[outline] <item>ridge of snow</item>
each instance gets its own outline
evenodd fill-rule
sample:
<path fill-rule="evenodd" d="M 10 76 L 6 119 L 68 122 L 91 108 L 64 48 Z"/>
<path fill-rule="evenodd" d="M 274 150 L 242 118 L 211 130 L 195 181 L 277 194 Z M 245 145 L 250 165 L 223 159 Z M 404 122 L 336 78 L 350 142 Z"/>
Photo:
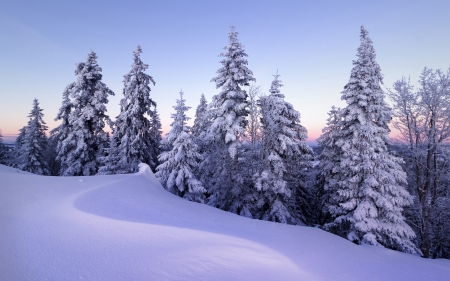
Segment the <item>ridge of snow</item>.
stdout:
<path fill-rule="evenodd" d="M 184 200 L 164 190 L 147 165 L 141 164 L 137 174 L 81 177 L 47 177 L 18 173 L 0 164 L 0 275 L 2 280 L 447 280 L 450 275 L 450 260 L 429 260 L 399 252 L 367 245 L 359 246 L 339 237 L 316 228 L 287 225 L 245 218 L 204 205 Z"/>

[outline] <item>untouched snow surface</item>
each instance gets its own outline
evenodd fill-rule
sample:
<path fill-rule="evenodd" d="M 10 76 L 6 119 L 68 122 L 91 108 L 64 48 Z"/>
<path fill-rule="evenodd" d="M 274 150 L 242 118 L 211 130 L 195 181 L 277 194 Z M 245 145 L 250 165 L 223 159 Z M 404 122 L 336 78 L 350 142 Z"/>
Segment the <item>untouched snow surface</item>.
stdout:
<path fill-rule="evenodd" d="M 428 260 L 406 254 L 372 246 L 357 246 L 344 239 L 315 228 L 286 225 L 249 219 L 200 204 L 186 201 L 171 194 L 164 190 L 146 165 L 141 164 L 140 173 L 128 175 L 78 177 L 51 177 L 37 176 L 0 165 L 0 280 L 7 280 L 450 280 L 450 260 Z"/>

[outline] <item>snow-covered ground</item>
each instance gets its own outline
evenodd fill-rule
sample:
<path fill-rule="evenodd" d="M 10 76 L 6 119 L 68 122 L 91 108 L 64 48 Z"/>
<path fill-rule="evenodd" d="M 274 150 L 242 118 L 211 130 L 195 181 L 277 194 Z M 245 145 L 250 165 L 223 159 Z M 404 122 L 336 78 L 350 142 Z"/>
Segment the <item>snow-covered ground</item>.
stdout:
<path fill-rule="evenodd" d="M 46 177 L 33 175 L 0 165 L 0 280 L 7 280 L 450 280 L 450 260 L 428 260 L 402 253 L 372 246 L 359 246 L 316 228 L 293 226 L 248 219 L 207 206 L 178 198 L 164 190 L 146 165 L 142 165 L 139 173 L 130 175 L 79 177 Z"/>

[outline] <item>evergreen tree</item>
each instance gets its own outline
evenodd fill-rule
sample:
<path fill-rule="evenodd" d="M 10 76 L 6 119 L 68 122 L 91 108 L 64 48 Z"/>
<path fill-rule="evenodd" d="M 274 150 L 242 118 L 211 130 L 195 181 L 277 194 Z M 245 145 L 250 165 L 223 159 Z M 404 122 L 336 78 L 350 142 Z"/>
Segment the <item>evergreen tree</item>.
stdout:
<path fill-rule="evenodd" d="M 85 63 L 79 63 L 75 71 L 77 77 L 77 81 L 67 86 L 63 94 L 63 103 L 57 116 L 56 121 L 62 119 L 62 123 L 55 132 L 58 142 L 57 150 L 58 154 L 57 159 L 61 164 L 60 175 L 67 176 L 93 175 L 97 173 L 99 166 L 98 158 L 102 155 L 104 146 L 108 146 L 108 135 L 103 130 L 107 122 L 110 122 L 105 104 L 108 102 L 108 95 L 115 95 L 102 81 L 101 69 L 96 62 L 97 57 L 95 53 L 91 51 Z"/>
<path fill-rule="evenodd" d="M 219 54 L 224 58 L 221 62 L 222 66 L 217 72 L 217 76 L 211 80 L 216 83 L 216 88 L 221 88 L 221 92 L 213 97 L 208 115 L 212 122 L 208 130 L 208 147 L 204 151 L 205 159 L 201 165 L 202 181 L 208 188 L 209 197 L 208 204 L 235 213 L 251 217 L 251 211 L 249 206 L 248 189 L 244 183 L 245 179 L 240 172 L 238 152 L 247 122 L 248 109 L 247 92 L 240 87 L 249 86 L 249 81 L 254 81 L 253 74 L 247 67 L 246 53 L 243 46 L 238 40 L 236 30 L 232 26 L 229 35 L 229 44 L 224 48 L 226 52 Z"/>
<path fill-rule="evenodd" d="M 15 155 L 14 150 L 13 150 L 6 145 L 5 145 L 3 141 L 3 137 L 1 129 L 0 130 L 0 164 L 10 166 L 16 166 L 17 158 Z"/>
<path fill-rule="evenodd" d="M 201 96 L 200 103 L 197 107 L 195 117 L 194 124 L 192 128 L 192 134 L 194 138 L 201 138 L 201 134 L 205 132 L 207 132 L 206 131 L 210 124 L 207 123 L 205 119 L 207 111 L 208 111 L 208 103 L 203 93 Z"/>
<path fill-rule="evenodd" d="M 58 160 L 57 162 L 57 158 L 58 154 L 56 149 L 58 144 L 57 139 L 50 135 L 47 142 L 48 143 L 46 151 L 44 152 L 45 158 L 46 163 L 47 161 L 47 167 L 49 171 L 49 175 L 54 176 L 58 176 L 59 174 L 60 168 L 60 164 Z"/>
<path fill-rule="evenodd" d="M 322 129 L 322 135 L 317 140 L 320 149 L 320 153 L 318 158 L 319 162 L 316 167 L 318 171 L 316 178 L 316 187 L 317 185 L 316 200 L 317 210 L 319 214 L 316 214 L 318 224 L 324 224 L 330 220 L 330 215 L 327 208 L 330 204 L 337 204 L 330 202 L 333 196 L 330 196 L 338 191 L 334 189 L 334 185 L 329 186 L 327 179 L 332 178 L 334 173 L 333 169 L 335 164 L 340 162 L 340 152 L 339 148 L 336 144 L 336 136 L 342 128 L 338 127 L 342 124 L 340 123 L 342 115 L 341 109 L 333 106 L 328 113 L 329 116 L 327 120 L 326 127 Z"/>
<path fill-rule="evenodd" d="M 24 142 L 25 136 L 27 130 L 27 126 L 25 126 L 20 129 L 19 128 L 19 132 L 18 136 L 15 141 L 15 149 L 17 153 L 18 154 Z"/>
<path fill-rule="evenodd" d="M 142 50 L 139 45 L 134 52 L 134 61 L 131 71 L 124 76 L 124 88 L 123 92 L 124 98 L 120 101 L 121 111 L 114 122 L 112 147 L 116 147 L 109 151 L 109 158 L 106 159 L 106 166 L 120 166 L 120 169 L 115 169 L 115 173 L 130 173 L 137 172 L 139 163 L 145 163 L 154 168 L 155 163 L 152 157 L 152 148 L 153 146 L 151 132 L 151 121 L 145 116 L 146 114 L 151 118 L 153 118 L 152 106 L 156 106 L 155 102 L 150 98 L 150 83 L 156 84 L 152 77 L 143 72 L 149 67 L 141 61 L 140 56 Z M 109 173 L 103 168 L 99 174 Z"/>
<path fill-rule="evenodd" d="M 413 231 L 406 223 L 402 212 L 404 207 L 410 204 L 412 198 L 403 186 L 406 182 L 406 175 L 401 166 L 402 160 L 391 155 L 388 150 L 389 130 L 387 125 L 391 118 L 391 111 L 383 99 L 385 95 L 380 86 L 382 82 L 382 76 L 379 65 L 375 62 L 375 51 L 367 31 L 361 26 L 361 44 L 357 52 L 358 59 L 354 62 L 349 83 L 343 88 L 342 99 L 346 101 L 347 107 L 343 109 L 337 125 L 333 125 L 340 129 L 329 134 L 334 139 L 333 150 L 337 149 L 329 156 L 322 154 L 321 160 L 328 163 L 323 163 L 320 167 L 325 168 L 322 172 L 330 174 L 324 181 L 325 190 L 332 192 L 326 206 L 333 220 L 324 227 L 356 243 L 364 243 L 383 246 L 411 253 L 417 253 L 417 249 L 411 241 L 415 236 Z M 322 138 L 321 144 L 327 144 L 326 136 Z"/>
<path fill-rule="evenodd" d="M 99 158 L 100 163 L 102 163 L 97 175 L 104 175 L 123 174 L 130 173 L 130 166 L 128 163 L 121 161 L 120 154 L 116 138 L 112 137 L 110 140 L 110 144 L 108 148 L 105 149 L 105 155 Z"/>
<path fill-rule="evenodd" d="M 47 159 L 51 175 L 60 175 L 61 169 L 61 160 L 59 156 L 59 152 L 63 147 L 68 150 L 74 149 L 74 147 L 70 147 L 69 143 L 63 143 L 69 134 L 71 130 L 71 126 L 69 123 L 69 117 L 73 106 L 69 97 L 72 89 L 75 85 L 75 83 L 70 83 L 66 88 L 63 93 L 63 98 L 61 107 L 58 111 L 57 116 L 54 120 L 56 121 L 61 120 L 61 124 L 55 128 L 50 131 L 50 135 L 48 141 L 49 145 L 47 150 Z M 82 66 L 78 65 L 77 67 Z"/>
<path fill-rule="evenodd" d="M 180 95 L 180 99 L 177 100 L 177 104 L 174 108 L 176 113 L 172 115 L 173 120 L 170 131 L 166 136 L 166 142 L 172 148 L 169 152 L 164 152 L 158 157 L 161 163 L 157 168 L 156 176 L 168 190 L 177 195 L 192 201 L 203 202 L 203 194 L 205 190 L 202 185 L 193 174 L 193 170 L 197 167 L 201 156 L 197 151 L 198 147 L 193 141 L 189 132 L 189 128 L 185 122 L 190 119 L 184 114 L 190 107 L 186 106 L 183 97 L 183 93 L 181 90 Z"/>
<path fill-rule="evenodd" d="M 305 223 L 305 214 L 298 214 L 296 210 L 294 197 L 298 182 L 291 180 L 288 168 L 294 164 L 297 170 L 302 170 L 310 165 L 309 163 L 312 158 L 312 150 L 306 143 L 307 135 L 307 131 L 300 123 L 300 113 L 294 109 L 290 103 L 285 102 L 283 93 L 282 95 L 279 89 L 282 85 L 277 73 L 269 91 L 271 95 L 260 97 L 259 104 L 261 108 L 262 138 L 262 170 L 256 177 L 256 188 L 262 193 L 258 203 L 259 207 L 260 219 L 292 224 Z"/>
<path fill-rule="evenodd" d="M 28 117 L 30 118 L 29 122 L 25 129 L 23 129 L 23 134 L 20 140 L 19 153 L 18 168 L 25 171 L 40 175 L 48 175 L 49 173 L 45 159 L 45 155 L 44 153 L 47 147 L 47 138 L 44 132 L 49 128 L 44 124 L 46 124 L 43 119 L 44 114 L 42 112 L 43 110 L 39 107 L 39 103 L 37 99 L 34 99 L 33 104 L 33 108 Z"/>
<path fill-rule="evenodd" d="M 199 153 L 203 155 L 207 149 L 209 143 L 211 145 L 211 136 L 207 133 L 212 123 L 213 115 L 215 111 L 210 108 L 203 93 L 201 96 L 200 103 L 197 107 L 195 117 L 194 124 L 191 130 L 194 141 L 199 147 Z M 200 171 L 195 171 L 198 173 Z"/>
<path fill-rule="evenodd" d="M 20 129 L 19 128 L 19 133 L 15 141 L 15 145 L 13 150 L 8 153 L 7 165 L 12 166 L 10 167 L 18 168 L 18 167 L 20 160 L 19 154 L 20 156 L 22 146 L 24 142 L 25 134 L 26 134 L 27 126 L 25 126 Z"/>
<path fill-rule="evenodd" d="M 158 158 L 158 157 L 162 152 L 161 146 L 162 136 L 162 127 L 159 114 L 157 111 L 157 107 L 155 106 L 153 110 L 153 112 L 150 126 L 151 146 L 151 151 L 150 153 L 153 160 L 154 164 L 155 165 L 151 166 L 152 171 L 156 172 L 156 167 L 160 164 Z"/>
<path fill-rule="evenodd" d="M 6 147 L 3 142 L 3 137 L 1 129 L 0 130 L 0 164 L 6 165 L 7 163 L 7 157 L 8 151 Z"/>
<path fill-rule="evenodd" d="M 63 98 L 61 107 L 58 111 L 57 116 L 54 120 L 56 121 L 61 120 L 61 124 L 52 130 L 50 131 L 49 142 L 55 145 L 56 143 L 55 151 L 56 155 L 55 160 L 58 171 L 59 175 L 61 171 L 61 156 L 63 156 L 65 152 L 64 150 L 69 151 L 74 149 L 74 145 L 63 141 L 67 138 L 73 127 L 69 123 L 69 117 L 73 107 L 72 103 L 70 99 L 70 94 L 77 83 L 73 82 L 66 87 L 63 93 Z M 82 67 L 82 64 L 77 64 L 77 70 L 79 71 L 78 67 Z"/>

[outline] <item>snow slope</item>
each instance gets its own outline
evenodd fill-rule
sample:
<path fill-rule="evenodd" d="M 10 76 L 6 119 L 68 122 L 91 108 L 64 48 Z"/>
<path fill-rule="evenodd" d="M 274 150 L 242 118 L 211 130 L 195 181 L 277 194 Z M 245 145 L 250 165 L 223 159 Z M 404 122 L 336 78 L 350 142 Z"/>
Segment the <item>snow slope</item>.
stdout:
<path fill-rule="evenodd" d="M 33 175 L 0 165 L 0 280 L 450 280 L 450 260 L 426 260 L 411 255 L 371 246 L 357 246 L 341 238 L 315 228 L 286 225 L 244 218 L 211 207 L 181 199 L 164 190 L 146 165 L 142 165 L 139 173 L 130 175 L 79 177 L 46 177 Z"/>

